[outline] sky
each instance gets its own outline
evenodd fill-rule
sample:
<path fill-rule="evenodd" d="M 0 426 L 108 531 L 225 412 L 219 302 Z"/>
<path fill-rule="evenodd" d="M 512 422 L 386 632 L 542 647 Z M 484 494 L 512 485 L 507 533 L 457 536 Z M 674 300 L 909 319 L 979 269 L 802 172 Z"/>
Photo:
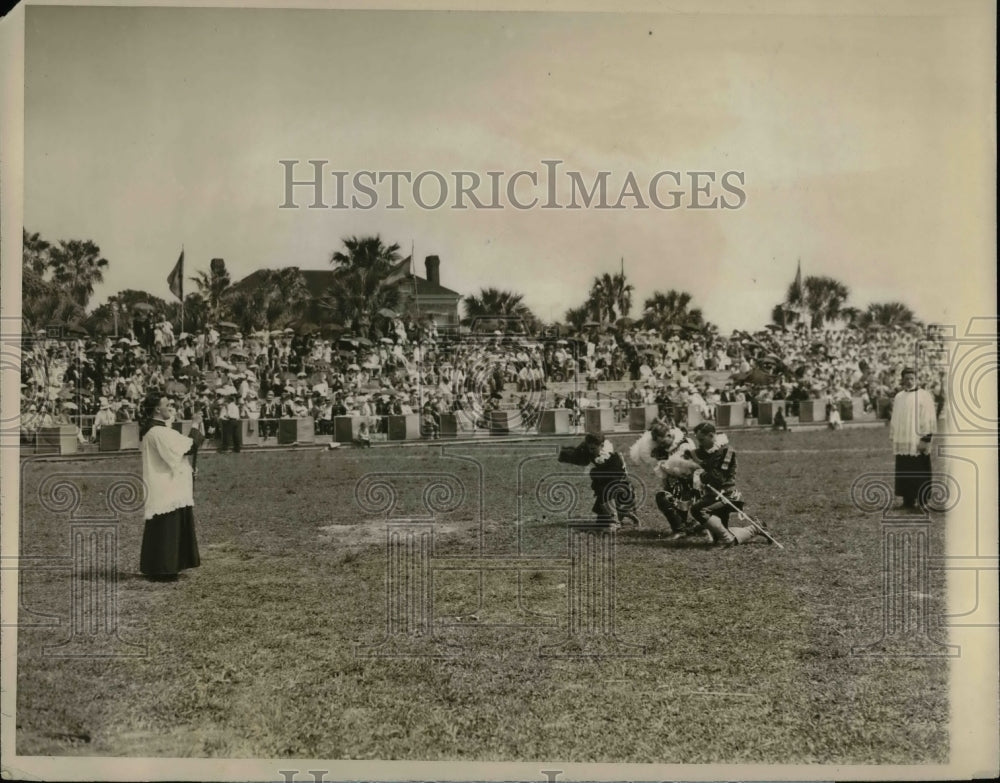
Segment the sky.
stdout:
<path fill-rule="evenodd" d="M 169 298 L 166 278 L 183 246 L 189 277 L 222 256 L 235 281 L 261 267 L 325 268 L 344 237 L 377 233 L 418 258 L 438 254 L 443 285 L 465 294 L 490 285 L 519 291 L 538 316 L 551 321 L 584 301 L 594 276 L 623 268 L 635 289 L 634 316 L 653 290 L 683 289 L 722 330 L 761 328 L 802 263 L 803 274 L 835 276 L 851 289 L 850 305 L 899 299 L 927 321 L 954 322 L 967 315 L 995 313 L 993 60 L 991 31 L 952 3 L 945 13 L 920 14 L 516 13 L 223 9 L 29 7 L 25 35 L 25 226 L 49 240 L 92 238 L 111 264 L 91 304 L 127 287 Z M 542 160 L 556 159 L 588 181 L 608 170 L 612 204 L 630 171 L 643 189 L 658 171 L 742 172 L 745 201 L 739 209 L 422 209 L 403 185 L 402 209 L 388 209 L 389 184 L 379 185 L 376 209 L 307 209 L 309 193 L 297 188 L 298 209 L 284 209 L 284 160 L 300 160 L 295 176 L 305 179 L 310 159 L 327 160 L 327 171 L 374 171 L 506 172 L 545 171 Z M 560 179 L 558 200 L 569 201 L 568 180 Z M 424 199 L 433 201 L 437 188 L 428 180 Z M 735 198 L 715 186 L 709 197 Z"/>

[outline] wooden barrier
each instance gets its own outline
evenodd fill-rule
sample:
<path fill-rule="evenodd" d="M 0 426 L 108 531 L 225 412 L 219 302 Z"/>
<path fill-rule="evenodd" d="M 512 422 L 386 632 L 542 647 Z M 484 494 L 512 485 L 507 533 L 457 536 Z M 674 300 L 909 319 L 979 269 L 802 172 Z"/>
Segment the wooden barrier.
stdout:
<path fill-rule="evenodd" d="M 588 408 L 584 409 L 584 428 L 586 432 L 598 434 L 609 432 L 613 430 L 614 426 L 614 413 L 612 408 Z"/>
<path fill-rule="evenodd" d="M 352 443 L 357 439 L 362 421 L 362 416 L 351 416 L 343 415 L 341 416 L 335 416 L 333 422 L 334 429 L 333 440 L 339 443 Z"/>
<path fill-rule="evenodd" d="M 99 435 L 99 451 L 103 452 L 110 451 L 133 450 L 139 448 L 139 428 L 136 422 L 124 422 L 102 426 Z"/>
<path fill-rule="evenodd" d="M 803 400 L 799 403 L 799 423 L 825 422 L 827 418 L 826 407 L 828 402 L 827 398 Z"/>
<path fill-rule="evenodd" d="M 56 426 L 40 428 L 36 434 L 35 453 L 40 454 L 55 454 L 64 455 L 77 453 L 79 449 L 79 441 L 77 435 L 77 427 L 72 425 L 56 425 Z"/>
<path fill-rule="evenodd" d="M 860 397 L 859 398 L 843 399 L 837 401 L 837 406 L 842 422 L 851 421 L 861 416 L 863 412 L 863 402 Z"/>
<path fill-rule="evenodd" d="M 468 413 L 464 411 L 455 411 L 440 414 L 440 427 L 439 436 L 444 437 L 455 437 L 461 434 L 474 432 L 475 429 L 474 424 Z"/>
<path fill-rule="evenodd" d="M 541 410 L 539 424 L 539 432 L 543 434 L 569 434 L 570 430 L 570 411 L 566 409 Z"/>
<path fill-rule="evenodd" d="M 419 440 L 421 436 L 420 418 L 419 414 L 403 414 L 401 415 L 391 415 L 387 417 L 388 423 L 388 427 L 387 440 Z"/>
<path fill-rule="evenodd" d="M 259 419 L 241 419 L 240 423 L 242 438 L 242 445 L 260 445 L 261 441 L 260 432 L 260 424 Z"/>
<path fill-rule="evenodd" d="M 658 407 L 655 405 L 642 405 L 644 406 L 632 407 L 629 411 L 629 429 L 632 431 L 643 431 L 649 428 L 658 416 Z"/>
<path fill-rule="evenodd" d="M 172 424 L 172 428 L 176 431 L 185 436 L 189 436 L 192 424 L 192 420 L 175 420 Z"/>
<path fill-rule="evenodd" d="M 462 428 L 456 413 L 452 412 L 448 412 L 439 414 L 440 427 L 439 432 L 439 437 L 457 437 Z"/>
<path fill-rule="evenodd" d="M 715 417 L 717 426 L 722 427 L 736 427 L 745 425 L 746 417 L 745 403 L 741 402 L 733 403 L 721 403 L 716 406 Z"/>
<path fill-rule="evenodd" d="M 496 410 L 489 413 L 489 430 L 491 435 L 505 435 L 510 434 L 513 429 L 521 425 L 521 415 L 519 411 L 502 411 Z"/>
<path fill-rule="evenodd" d="M 302 418 L 283 418 L 278 421 L 277 444 L 315 443 L 315 426 L 312 417 L 304 417 Z"/>
<path fill-rule="evenodd" d="M 761 425 L 772 425 L 777 411 L 784 409 L 784 401 L 762 401 L 757 404 L 758 412 L 757 423 Z"/>

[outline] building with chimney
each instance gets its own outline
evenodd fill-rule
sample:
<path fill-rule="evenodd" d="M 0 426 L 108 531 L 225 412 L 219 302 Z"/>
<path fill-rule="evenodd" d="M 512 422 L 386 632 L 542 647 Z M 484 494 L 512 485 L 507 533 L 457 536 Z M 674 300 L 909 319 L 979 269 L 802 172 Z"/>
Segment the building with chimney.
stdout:
<path fill-rule="evenodd" d="M 449 328 L 457 328 L 459 321 L 459 301 L 462 295 L 441 285 L 440 280 L 440 258 L 436 255 L 428 255 L 424 259 L 425 277 L 412 274 L 398 284 L 400 298 L 400 308 L 402 312 L 412 314 L 416 319 L 431 316 L 438 327 Z"/>
<path fill-rule="evenodd" d="M 425 277 L 410 273 L 396 284 L 399 295 L 398 311 L 419 320 L 431 316 L 440 329 L 457 329 L 459 322 L 459 308 L 460 294 L 440 284 L 441 261 L 437 255 L 429 255 L 424 260 Z M 313 301 L 303 319 L 320 325 L 324 317 L 323 309 L 317 304 L 327 292 L 334 281 L 334 270 L 314 270 L 302 269 L 301 273 L 308 291 Z M 256 286 L 264 271 L 257 270 L 241 280 L 234 287 L 246 288 Z"/>

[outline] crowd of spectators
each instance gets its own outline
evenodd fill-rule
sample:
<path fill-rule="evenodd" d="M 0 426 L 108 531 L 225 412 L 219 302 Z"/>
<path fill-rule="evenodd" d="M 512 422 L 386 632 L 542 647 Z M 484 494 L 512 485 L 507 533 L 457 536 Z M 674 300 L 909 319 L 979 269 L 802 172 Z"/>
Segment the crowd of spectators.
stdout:
<path fill-rule="evenodd" d="M 591 329 L 577 337 L 439 333 L 432 323 L 390 318 L 369 336 L 328 336 L 285 329 L 241 334 L 232 324 L 216 323 L 194 333 L 176 332 L 169 322 L 138 318 L 126 335 L 96 337 L 38 332 L 26 340 L 22 351 L 21 433 L 28 440 L 41 426 L 79 424 L 81 439 L 96 439 L 100 426 L 136 419 L 139 404 L 148 392 L 158 388 L 174 400 L 179 417 L 201 415 L 211 436 L 234 402 L 241 418 L 259 421 L 261 437 L 273 437 L 279 417 L 313 417 L 319 433 L 331 433 L 333 416 L 352 414 L 368 420 L 373 434 L 384 430 L 385 415 L 422 412 L 426 435 L 435 436 L 441 412 L 465 411 L 473 424 L 483 426 L 491 408 L 519 407 L 530 426 L 542 408 L 566 407 L 576 416 L 602 399 L 622 412 L 630 405 L 655 404 L 669 417 L 681 420 L 692 406 L 709 419 L 719 403 L 743 402 L 752 417 L 760 401 L 785 400 L 792 416 L 801 400 L 862 398 L 867 409 L 895 392 L 902 366 L 917 366 L 921 382 L 942 404 L 941 339 L 933 327 L 809 330 L 766 329 L 752 334 L 738 331 L 726 337 L 709 330 L 695 333 Z"/>

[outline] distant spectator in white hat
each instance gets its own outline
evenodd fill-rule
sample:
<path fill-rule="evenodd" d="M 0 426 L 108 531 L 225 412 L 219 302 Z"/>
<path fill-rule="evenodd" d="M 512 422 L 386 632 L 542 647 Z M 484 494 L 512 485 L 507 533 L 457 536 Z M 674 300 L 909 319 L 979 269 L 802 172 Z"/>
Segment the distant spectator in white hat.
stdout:
<path fill-rule="evenodd" d="M 99 409 L 95 417 L 93 428 L 92 440 L 96 442 L 99 437 L 100 430 L 103 426 L 115 424 L 116 417 L 110 406 L 108 398 L 102 396 L 99 400 Z"/>

